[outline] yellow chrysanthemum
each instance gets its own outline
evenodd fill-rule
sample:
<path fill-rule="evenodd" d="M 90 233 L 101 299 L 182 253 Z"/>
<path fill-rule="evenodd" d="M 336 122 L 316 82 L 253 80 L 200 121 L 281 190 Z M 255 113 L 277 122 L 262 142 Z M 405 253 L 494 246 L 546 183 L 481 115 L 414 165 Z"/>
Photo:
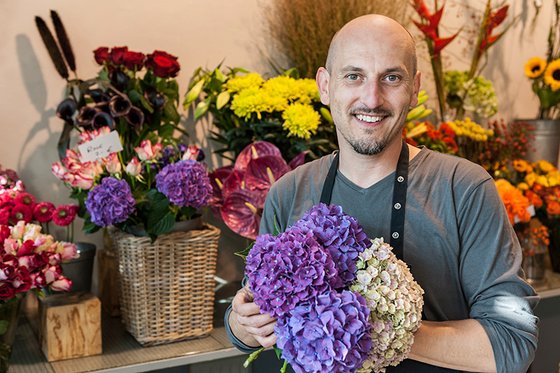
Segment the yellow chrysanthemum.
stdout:
<path fill-rule="evenodd" d="M 289 103 L 293 103 L 298 102 L 304 104 L 310 104 L 314 101 L 318 101 L 319 97 L 318 90 L 314 80 L 310 79 L 296 79 L 286 76 L 279 76 L 270 79 L 263 84 L 263 89 L 272 95 L 281 97 Z"/>
<path fill-rule="evenodd" d="M 545 71 L 544 78 L 545 83 L 550 86 L 553 91 L 557 91 L 560 87 L 560 58 L 549 63 Z"/>
<path fill-rule="evenodd" d="M 528 161 L 521 159 L 516 159 L 514 160 L 513 161 L 513 166 L 514 170 L 518 172 L 529 173 L 533 171 L 532 167 Z"/>
<path fill-rule="evenodd" d="M 235 95 L 232 101 L 231 108 L 238 117 L 249 119 L 252 114 L 257 114 L 258 119 L 262 119 L 261 113 L 266 112 L 270 113 L 284 107 L 286 102 L 282 98 L 269 95 L 266 91 L 257 87 L 251 87 L 253 88 L 248 88 L 241 91 Z"/>
<path fill-rule="evenodd" d="M 315 134 L 320 122 L 320 115 L 314 110 L 312 106 L 303 104 L 296 103 L 291 105 L 283 112 L 282 117 L 285 121 L 282 127 L 288 131 L 288 136 L 294 136 L 309 140 L 311 134 Z"/>
<path fill-rule="evenodd" d="M 225 86 L 228 92 L 233 93 L 239 92 L 246 89 L 251 88 L 257 88 L 261 86 L 264 81 L 260 74 L 256 73 L 249 73 L 249 74 L 241 76 L 234 77 L 230 79 L 226 82 Z"/>
<path fill-rule="evenodd" d="M 560 173 L 559 171 L 555 169 L 547 174 L 548 182 L 550 187 L 554 187 L 560 185 Z"/>
<path fill-rule="evenodd" d="M 526 191 L 529 190 L 529 187 L 527 183 L 523 182 L 517 185 L 517 188 L 522 191 Z"/>
<path fill-rule="evenodd" d="M 525 75 L 530 78 L 533 79 L 539 77 L 543 73 L 545 69 L 547 64 L 545 60 L 539 57 L 534 57 L 529 59 L 525 65 Z"/>

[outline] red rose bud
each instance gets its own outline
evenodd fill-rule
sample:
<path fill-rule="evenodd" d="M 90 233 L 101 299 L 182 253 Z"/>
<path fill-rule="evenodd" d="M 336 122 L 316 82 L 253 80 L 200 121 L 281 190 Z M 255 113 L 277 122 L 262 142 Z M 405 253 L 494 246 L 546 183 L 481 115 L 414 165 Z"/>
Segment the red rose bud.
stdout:
<path fill-rule="evenodd" d="M 110 59 L 113 64 L 118 65 L 122 65 L 124 61 L 124 57 L 125 53 L 129 50 L 128 49 L 125 45 L 125 47 L 113 47 L 110 52 Z"/>
<path fill-rule="evenodd" d="M 178 62 L 176 57 L 165 52 L 157 50 L 147 56 L 146 65 L 149 68 L 153 70 L 154 75 L 163 78 L 175 77 L 180 70 L 180 66 Z"/>
<path fill-rule="evenodd" d="M 123 56 L 123 61 L 125 66 L 130 70 L 139 70 L 143 67 L 145 58 L 145 54 L 138 52 L 126 51 Z"/>
<path fill-rule="evenodd" d="M 99 65 L 102 65 L 109 60 L 109 48 L 107 47 L 100 47 L 93 51 L 95 60 Z"/>

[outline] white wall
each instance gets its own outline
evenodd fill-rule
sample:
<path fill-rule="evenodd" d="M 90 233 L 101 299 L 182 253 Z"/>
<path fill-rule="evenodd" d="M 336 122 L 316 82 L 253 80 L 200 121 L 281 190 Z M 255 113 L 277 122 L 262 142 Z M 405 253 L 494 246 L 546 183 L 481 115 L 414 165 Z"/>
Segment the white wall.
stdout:
<path fill-rule="evenodd" d="M 162 0 L 155 2 L 151 0 L 124 1 L 112 0 L 81 1 L 71 0 L 0 0 L 0 165 L 17 170 L 26 183 L 29 190 L 41 199 L 60 203 L 68 200 L 68 190 L 50 174 L 50 164 L 57 159 L 56 144 L 63 124 L 53 113 L 63 94 L 64 82 L 57 74 L 35 27 L 34 16 L 39 15 L 50 24 L 49 9 L 57 10 L 65 24 L 75 52 L 79 76 L 84 79 L 94 76 L 98 69 L 91 52 L 99 46 L 127 46 L 131 49 L 148 53 L 158 48 L 178 56 L 182 67 L 179 77 L 181 94 L 185 93 L 187 82 L 197 66 L 215 67 L 224 58 L 226 66 L 242 66 L 266 73 L 266 64 L 258 50 L 264 48 L 262 33 L 262 5 L 273 0 Z M 499 97 L 500 115 L 508 119 L 515 117 L 535 117 L 537 110 L 537 102 L 523 73 L 523 65 L 530 56 L 545 54 L 551 0 L 546 0 L 534 33 L 528 31 L 534 12 L 531 0 L 511 0 L 510 14 L 520 14 L 519 22 L 490 53 L 490 61 L 484 75 L 494 81 Z M 448 67 L 465 68 L 464 49 L 468 49 L 473 41 L 467 38 L 453 43 L 445 52 Z M 453 31 L 469 20 L 468 16 L 458 16 L 462 11 L 459 0 L 448 0 L 447 11 L 442 22 Z M 429 70 L 425 72 L 424 81 L 426 87 L 433 93 Z M 482 0 L 462 0 L 471 6 L 480 7 L 486 2 Z M 420 67 L 430 68 L 425 56 Z M 409 0 L 400 0 L 404 6 L 409 6 Z M 199 132 L 197 137 L 201 138 L 204 132 Z"/>

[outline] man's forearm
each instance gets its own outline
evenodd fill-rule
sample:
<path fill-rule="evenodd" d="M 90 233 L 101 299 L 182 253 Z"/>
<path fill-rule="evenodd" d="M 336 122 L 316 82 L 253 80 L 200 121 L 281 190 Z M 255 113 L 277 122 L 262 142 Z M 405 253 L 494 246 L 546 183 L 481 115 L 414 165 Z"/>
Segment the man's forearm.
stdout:
<path fill-rule="evenodd" d="M 415 335 L 415 340 L 409 355 L 410 359 L 442 367 L 466 371 L 487 372 L 496 372 L 496 368 L 493 350 L 485 330 L 479 322 L 473 319 L 443 322 L 423 321 L 421 326 Z"/>

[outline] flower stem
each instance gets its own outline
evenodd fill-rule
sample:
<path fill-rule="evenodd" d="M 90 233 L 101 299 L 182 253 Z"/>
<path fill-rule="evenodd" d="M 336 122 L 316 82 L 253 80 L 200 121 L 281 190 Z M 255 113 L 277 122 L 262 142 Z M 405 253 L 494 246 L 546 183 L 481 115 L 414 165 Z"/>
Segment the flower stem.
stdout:
<path fill-rule="evenodd" d="M 257 350 L 251 353 L 248 357 L 243 364 L 243 365 L 246 369 L 251 363 L 257 359 L 264 350 L 264 347 L 262 347 Z"/>

